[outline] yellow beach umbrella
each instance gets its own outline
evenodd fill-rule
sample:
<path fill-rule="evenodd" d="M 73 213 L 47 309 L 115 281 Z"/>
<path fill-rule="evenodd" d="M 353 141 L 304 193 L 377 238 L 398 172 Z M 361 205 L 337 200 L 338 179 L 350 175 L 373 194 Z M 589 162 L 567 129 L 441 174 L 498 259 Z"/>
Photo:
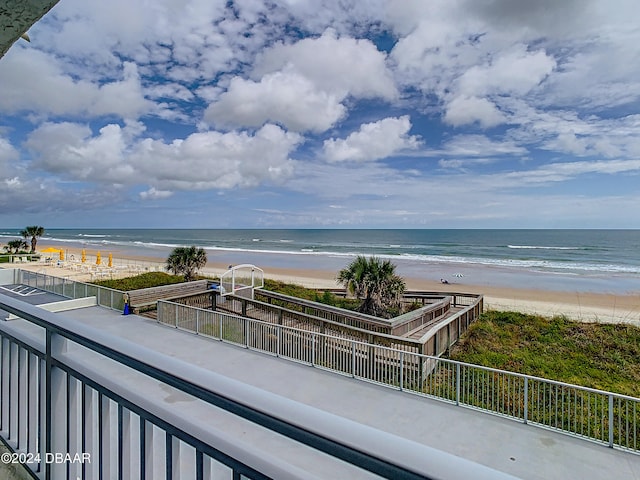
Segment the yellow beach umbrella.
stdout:
<path fill-rule="evenodd" d="M 81 253 L 81 262 L 84 263 L 86 262 L 86 251 L 84 248 Z"/>
<path fill-rule="evenodd" d="M 48 247 L 48 248 L 41 250 L 40 253 L 60 253 L 61 251 L 62 250 L 52 247 Z"/>
<path fill-rule="evenodd" d="M 96 265 L 101 265 L 101 256 L 100 252 L 97 252 L 96 259 Z"/>
<path fill-rule="evenodd" d="M 60 261 L 64 261 L 65 259 L 64 250 L 60 250 L 59 253 L 59 257 Z"/>
<path fill-rule="evenodd" d="M 109 252 L 108 259 L 108 267 L 113 267 L 113 255 L 110 253 Z"/>

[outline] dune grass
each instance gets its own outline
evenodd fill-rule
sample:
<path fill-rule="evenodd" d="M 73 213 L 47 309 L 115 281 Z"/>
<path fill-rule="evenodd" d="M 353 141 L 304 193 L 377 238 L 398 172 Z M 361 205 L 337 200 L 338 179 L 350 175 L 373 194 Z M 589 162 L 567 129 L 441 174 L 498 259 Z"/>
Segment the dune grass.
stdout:
<path fill-rule="evenodd" d="M 550 379 L 640 397 L 640 328 L 629 325 L 574 322 L 560 316 L 550 318 L 513 312 L 490 311 L 483 314 L 469 329 L 462 339 L 451 349 L 450 358 L 456 360 Z"/>
<path fill-rule="evenodd" d="M 185 282 L 182 276 L 171 275 L 163 272 L 149 272 L 133 276 L 119 279 L 111 279 L 92 282 L 97 285 L 122 291 L 130 291 L 139 289 Z"/>

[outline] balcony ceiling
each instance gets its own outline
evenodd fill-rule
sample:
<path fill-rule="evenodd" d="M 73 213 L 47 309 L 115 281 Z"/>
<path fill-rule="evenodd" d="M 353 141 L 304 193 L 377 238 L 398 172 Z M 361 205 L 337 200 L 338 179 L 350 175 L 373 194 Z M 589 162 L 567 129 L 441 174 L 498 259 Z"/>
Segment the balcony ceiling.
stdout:
<path fill-rule="evenodd" d="M 47 13 L 59 0 L 5 0 L 0 3 L 0 58 L 6 53 L 13 43 L 19 39 L 22 34 L 27 32 L 30 27 Z"/>

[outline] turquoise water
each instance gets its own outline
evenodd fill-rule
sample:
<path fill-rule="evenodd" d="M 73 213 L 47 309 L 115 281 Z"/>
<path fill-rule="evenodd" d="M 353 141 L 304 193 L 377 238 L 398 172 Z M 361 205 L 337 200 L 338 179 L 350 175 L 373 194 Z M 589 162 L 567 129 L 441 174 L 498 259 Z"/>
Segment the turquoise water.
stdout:
<path fill-rule="evenodd" d="M 205 248 L 211 261 L 226 263 L 253 263 L 265 269 L 269 267 L 339 270 L 358 254 L 375 255 L 393 260 L 400 273 L 411 277 L 434 279 L 444 278 L 460 283 L 501 285 L 506 286 L 597 291 L 640 291 L 640 230 L 353 230 L 331 229 L 279 230 L 245 230 L 119 229 L 97 230 L 48 229 L 41 242 L 84 245 L 88 248 L 128 252 L 164 258 L 174 246 L 193 245 Z M 0 243 L 14 238 L 18 230 L 0 230 Z"/>

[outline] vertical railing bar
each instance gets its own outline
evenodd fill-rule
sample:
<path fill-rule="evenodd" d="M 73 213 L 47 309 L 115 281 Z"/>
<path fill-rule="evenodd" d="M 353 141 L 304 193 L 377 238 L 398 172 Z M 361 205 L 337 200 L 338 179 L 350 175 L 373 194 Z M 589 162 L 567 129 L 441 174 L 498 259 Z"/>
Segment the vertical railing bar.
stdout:
<path fill-rule="evenodd" d="M 16 444 L 19 450 L 20 448 L 20 427 L 21 405 L 20 397 L 21 385 L 21 367 L 22 362 L 21 357 L 22 357 L 21 353 L 22 347 L 17 343 L 17 361 L 16 384 L 16 409 L 17 413 L 16 420 Z"/>
<path fill-rule="evenodd" d="M 4 399 L 4 392 L 5 370 L 4 360 L 5 354 L 5 342 L 9 343 L 4 337 L 0 337 L 0 399 Z M 4 408 L 2 408 L 2 403 L 0 403 L 0 430 L 3 430 L 3 416 Z"/>
<path fill-rule="evenodd" d="M 614 399 L 613 394 L 608 394 L 609 406 L 609 413 L 608 417 L 609 431 L 608 439 L 609 447 L 613 448 L 614 440 Z"/>
<path fill-rule="evenodd" d="M 52 367 L 52 337 L 53 333 L 50 329 L 46 329 L 45 336 L 45 388 L 45 443 L 44 447 L 45 453 L 52 453 L 52 400 L 51 381 L 52 377 L 51 373 Z M 45 467 L 44 472 L 45 476 L 45 480 L 51 480 L 51 467 L 49 463 L 45 462 Z"/>
<path fill-rule="evenodd" d="M 140 480 L 146 480 L 146 420 L 142 415 L 139 418 L 139 476 Z"/>
<path fill-rule="evenodd" d="M 71 376 L 67 371 L 66 378 L 66 426 L 66 437 L 65 441 L 66 445 L 66 452 L 71 452 L 70 436 L 71 426 L 71 402 L 70 393 L 71 389 L 70 385 L 71 381 Z M 70 479 L 70 463 L 65 461 L 66 473 L 66 477 Z"/>
<path fill-rule="evenodd" d="M 165 431 L 165 480 L 172 480 L 173 476 L 173 454 L 172 435 Z"/>
<path fill-rule="evenodd" d="M 459 405 L 463 403 L 462 392 L 461 388 L 462 386 L 463 388 L 461 374 L 462 376 L 462 367 L 459 362 L 456 362 L 456 374 L 457 378 L 456 385 L 456 404 Z"/>
<path fill-rule="evenodd" d="M 587 416 L 588 420 L 587 425 L 587 436 L 590 436 L 591 428 L 591 394 L 592 393 L 588 392 L 587 397 Z"/>
<path fill-rule="evenodd" d="M 523 412 L 524 422 L 522 423 L 527 424 L 528 422 L 528 402 L 529 390 L 528 377 L 524 377 L 524 397 L 523 406 L 524 414 Z"/>
<path fill-rule="evenodd" d="M 99 480 L 103 480 L 103 466 L 104 462 L 103 441 L 103 394 L 98 391 L 97 397 L 98 433 L 98 444 L 97 448 L 98 456 L 98 476 Z"/>
<path fill-rule="evenodd" d="M 356 352 L 355 343 L 352 339 L 351 343 L 352 361 L 351 363 L 352 377 L 356 377 Z"/>
<path fill-rule="evenodd" d="M 32 353 L 27 350 L 26 365 L 26 410 L 26 419 L 25 417 L 26 425 L 26 451 L 31 453 L 31 413 L 32 409 L 31 388 L 31 363 Z M 2 398 L 0 395 L 0 399 Z"/>
<path fill-rule="evenodd" d="M 123 405 L 120 403 L 118 403 L 117 408 L 117 445 L 118 457 L 117 470 L 118 480 L 123 480 Z"/>
<path fill-rule="evenodd" d="M 86 389 L 89 387 L 82 381 L 80 385 L 81 391 L 80 396 L 81 420 L 80 418 L 81 426 L 81 440 L 80 438 L 82 454 L 83 453 L 87 452 L 87 444 L 86 437 L 88 430 L 86 423 Z M 81 467 L 81 474 L 83 480 L 86 478 L 86 462 L 82 462 Z"/>
<path fill-rule="evenodd" d="M 401 351 L 400 354 L 400 390 L 403 391 L 404 389 L 404 351 Z"/>
<path fill-rule="evenodd" d="M 13 342 L 9 339 L 8 350 L 8 370 L 7 377 L 8 375 L 7 390 L 7 399 L 6 397 L 8 416 L 7 414 L 8 435 L 8 439 L 12 439 L 12 405 L 13 401 L 12 396 L 12 385 L 13 369 L 12 360 Z"/>
<path fill-rule="evenodd" d="M 196 450 L 196 468 L 195 472 L 196 476 L 196 480 L 203 480 L 204 476 L 204 465 L 203 452 L 200 450 Z"/>

